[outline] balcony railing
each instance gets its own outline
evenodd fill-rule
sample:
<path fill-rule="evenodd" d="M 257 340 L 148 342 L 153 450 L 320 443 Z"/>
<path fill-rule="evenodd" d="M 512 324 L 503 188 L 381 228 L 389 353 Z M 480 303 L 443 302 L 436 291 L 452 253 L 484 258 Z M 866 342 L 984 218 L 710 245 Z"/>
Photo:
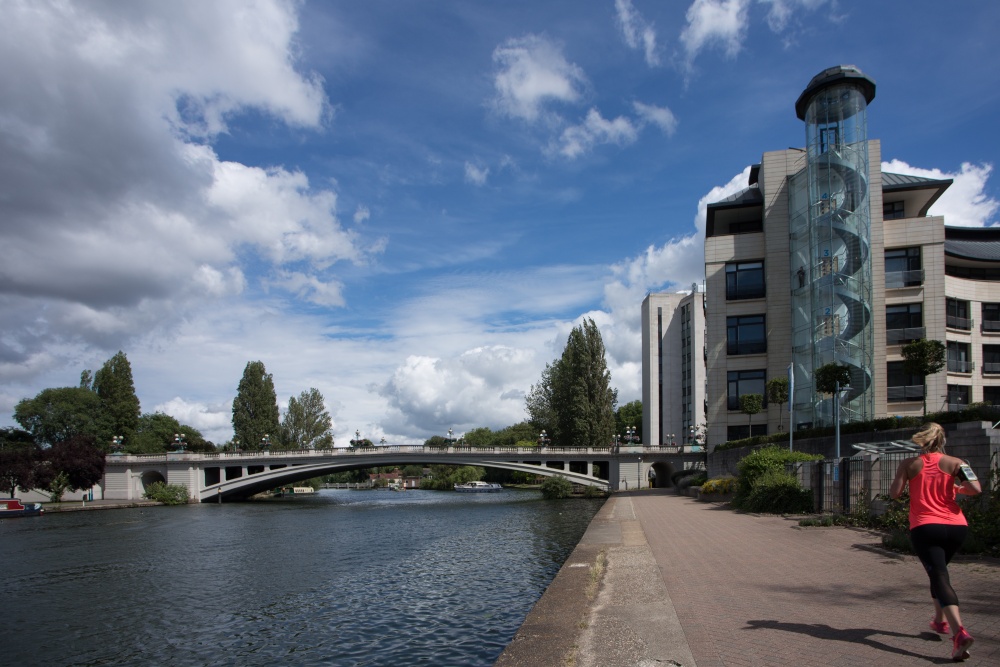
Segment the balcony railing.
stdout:
<path fill-rule="evenodd" d="M 887 344 L 892 345 L 900 344 L 922 339 L 926 337 L 926 329 L 923 327 L 910 327 L 912 328 L 894 329 L 888 329 L 886 332 L 887 340 Z"/>
<path fill-rule="evenodd" d="M 946 318 L 946 324 L 947 328 L 967 331 L 971 331 L 974 323 L 973 319 L 962 318 L 957 316 L 947 315 Z"/>
<path fill-rule="evenodd" d="M 982 366 L 982 375 L 1000 375 L 1000 363 L 992 362 L 984 362 Z"/>
<path fill-rule="evenodd" d="M 885 273 L 886 289 L 892 289 L 919 286 L 923 284 L 924 280 L 924 269 L 917 270 L 889 272 Z"/>
<path fill-rule="evenodd" d="M 981 332 L 985 334 L 1000 334 L 1000 320 L 983 320 L 981 324 Z"/>
<path fill-rule="evenodd" d="M 951 359 L 947 359 L 947 368 L 948 372 L 963 373 L 971 373 L 974 369 L 974 362 L 965 360 Z"/>
<path fill-rule="evenodd" d="M 754 341 L 748 342 L 727 343 L 727 355 L 759 354 L 767 352 L 767 345 L 766 341 Z"/>
<path fill-rule="evenodd" d="M 887 402 L 899 402 L 922 401 L 924 397 L 924 385 L 909 385 L 907 386 L 887 387 Z"/>

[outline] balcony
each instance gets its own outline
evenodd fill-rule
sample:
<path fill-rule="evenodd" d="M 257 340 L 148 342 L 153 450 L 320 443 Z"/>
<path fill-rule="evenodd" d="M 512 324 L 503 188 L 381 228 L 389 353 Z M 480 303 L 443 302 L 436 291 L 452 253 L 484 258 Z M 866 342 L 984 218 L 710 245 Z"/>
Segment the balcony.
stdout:
<path fill-rule="evenodd" d="M 992 362 L 984 362 L 982 366 L 982 373 L 984 376 L 989 375 L 1000 375 L 1000 363 Z"/>
<path fill-rule="evenodd" d="M 981 333 L 986 334 L 1000 334 L 1000 320 L 984 320 L 981 324 Z"/>
<path fill-rule="evenodd" d="M 950 315 L 946 315 L 946 324 L 947 328 L 952 329 L 966 331 L 971 331 L 975 320 Z"/>
<path fill-rule="evenodd" d="M 918 268 L 918 270 L 886 272 L 885 277 L 886 284 L 885 285 L 886 289 L 893 289 L 920 286 L 924 283 L 924 270 Z"/>
<path fill-rule="evenodd" d="M 923 327 L 911 327 L 913 328 L 893 329 L 886 330 L 886 343 L 889 345 L 898 345 L 925 338 L 926 336 L 926 329 Z"/>
<path fill-rule="evenodd" d="M 947 372 L 970 374 L 974 369 L 974 362 L 965 360 L 953 359 L 947 359 Z"/>
<path fill-rule="evenodd" d="M 924 397 L 924 385 L 909 385 L 907 386 L 887 387 L 887 402 L 908 402 L 923 401 Z"/>

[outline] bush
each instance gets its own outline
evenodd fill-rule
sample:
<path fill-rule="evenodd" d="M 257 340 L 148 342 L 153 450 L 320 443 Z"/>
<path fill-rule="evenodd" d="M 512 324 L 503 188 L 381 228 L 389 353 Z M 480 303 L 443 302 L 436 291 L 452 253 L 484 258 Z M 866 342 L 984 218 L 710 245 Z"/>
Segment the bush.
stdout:
<path fill-rule="evenodd" d="M 606 494 L 599 488 L 595 486 L 588 485 L 583 488 L 583 498 L 593 498 L 604 497 Z"/>
<path fill-rule="evenodd" d="M 541 485 L 541 489 L 543 496 L 547 499 L 561 499 L 570 497 L 572 493 L 572 484 L 564 477 L 558 475 L 548 477 Z"/>
<path fill-rule="evenodd" d="M 748 511 L 780 514 L 793 513 L 807 513 L 812 511 L 813 500 L 811 491 L 803 489 L 794 476 L 781 470 L 767 470 L 756 479 L 750 492 L 743 498 L 740 507 Z"/>
<path fill-rule="evenodd" d="M 823 457 L 819 455 L 812 455 L 801 452 L 791 452 L 774 446 L 770 446 L 756 451 L 741 460 L 737 466 L 739 473 L 734 504 L 740 507 L 743 501 L 747 499 L 762 476 L 771 471 L 776 472 L 784 472 L 785 463 L 819 460 Z M 801 488 L 796 481 L 796 487 Z"/>
<path fill-rule="evenodd" d="M 187 490 L 184 486 L 178 485 L 167 484 L 163 482 L 154 482 L 149 486 L 144 495 L 148 499 L 168 505 L 186 504 L 189 500 Z"/>
<path fill-rule="evenodd" d="M 732 477 L 726 477 L 722 478 L 709 479 L 701 485 L 701 490 L 703 494 L 711 493 L 712 494 L 727 494 L 734 493 L 736 488 L 736 479 Z"/>

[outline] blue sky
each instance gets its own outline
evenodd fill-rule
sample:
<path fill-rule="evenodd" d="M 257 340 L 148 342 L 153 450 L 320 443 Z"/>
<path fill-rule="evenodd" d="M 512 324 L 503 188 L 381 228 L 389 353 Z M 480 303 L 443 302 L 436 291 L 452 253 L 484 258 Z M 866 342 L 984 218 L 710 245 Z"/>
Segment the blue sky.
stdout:
<path fill-rule="evenodd" d="M 834 64 L 855 64 L 879 85 L 869 112 L 869 137 L 881 139 L 887 170 L 956 179 L 932 212 L 959 226 L 1000 222 L 997 164 L 1000 57 L 995 46 L 1000 4 L 917 1 L 737 0 L 654 2 L 641 0 L 280 2 L 45 2 L 0 0 L 0 298 L 0 424 L 9 425 L 15 403 L 47 387 L 72 386 L 120 349 L 128 354 L 143 411 L 165 411 L 221 443 L 231 436 L 231 403 L 246 362 L 260 359 L 273 375 L 280 405 L 313 386 L 325 395 L 339 445 L 354 434 L 401 444 L 481 426 L 499 428 L 524 419 L 524 396 L 584 316 L 600 325 L 620 404 L 641 397 L 639 306 L 646 291 L 680 291 L 703 279 L 703 206 L 745 186 L 748 167 L 765 152 L 805 143 L 793 103 L 813 75 Z"/>

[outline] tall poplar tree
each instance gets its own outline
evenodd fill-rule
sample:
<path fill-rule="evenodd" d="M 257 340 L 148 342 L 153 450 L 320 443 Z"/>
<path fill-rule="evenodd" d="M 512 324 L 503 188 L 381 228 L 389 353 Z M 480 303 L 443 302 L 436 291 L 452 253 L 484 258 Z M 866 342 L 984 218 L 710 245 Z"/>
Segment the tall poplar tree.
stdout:
<path fill-rule="evenodd" d="M 279 427 L 279 411 L 272 376 L 266 372 L 263 361 L 248 362 L 238 388 L 237 395 L 233 401 L 232 420 L 235 437 L 239 439 L 241 448 L 249 450 L 263 449 L 262 438 L 267 434 L 277 442 Z"/>
<path fill-rule="evenodd" d="M 301 449 L 310 448 L 319 449 L 328 448 L 333 445 L 333 438 L 331 434 L 332 420 L 325 406 L 324 397 L 318 389 L 311 388 L 307 391 L 303 391 L 298 398 L 290 397 L 288 408 L 281 425 L 281 444 L 288 449 Z"/>
<path fill-rule="evenodd" d="M 138 428 L 141 411 L 140 401 L 136 394 L 130 364 L 124 352 L 119 351 L 93 375 L 93 389 L 101 400 L 101 431 L 97 445 L 107 451 L 112 437 L 121 435 L 127 443 L 133 438 Z M 81 375 L 81 385 L 84 385 L 85 375 Z"/>

